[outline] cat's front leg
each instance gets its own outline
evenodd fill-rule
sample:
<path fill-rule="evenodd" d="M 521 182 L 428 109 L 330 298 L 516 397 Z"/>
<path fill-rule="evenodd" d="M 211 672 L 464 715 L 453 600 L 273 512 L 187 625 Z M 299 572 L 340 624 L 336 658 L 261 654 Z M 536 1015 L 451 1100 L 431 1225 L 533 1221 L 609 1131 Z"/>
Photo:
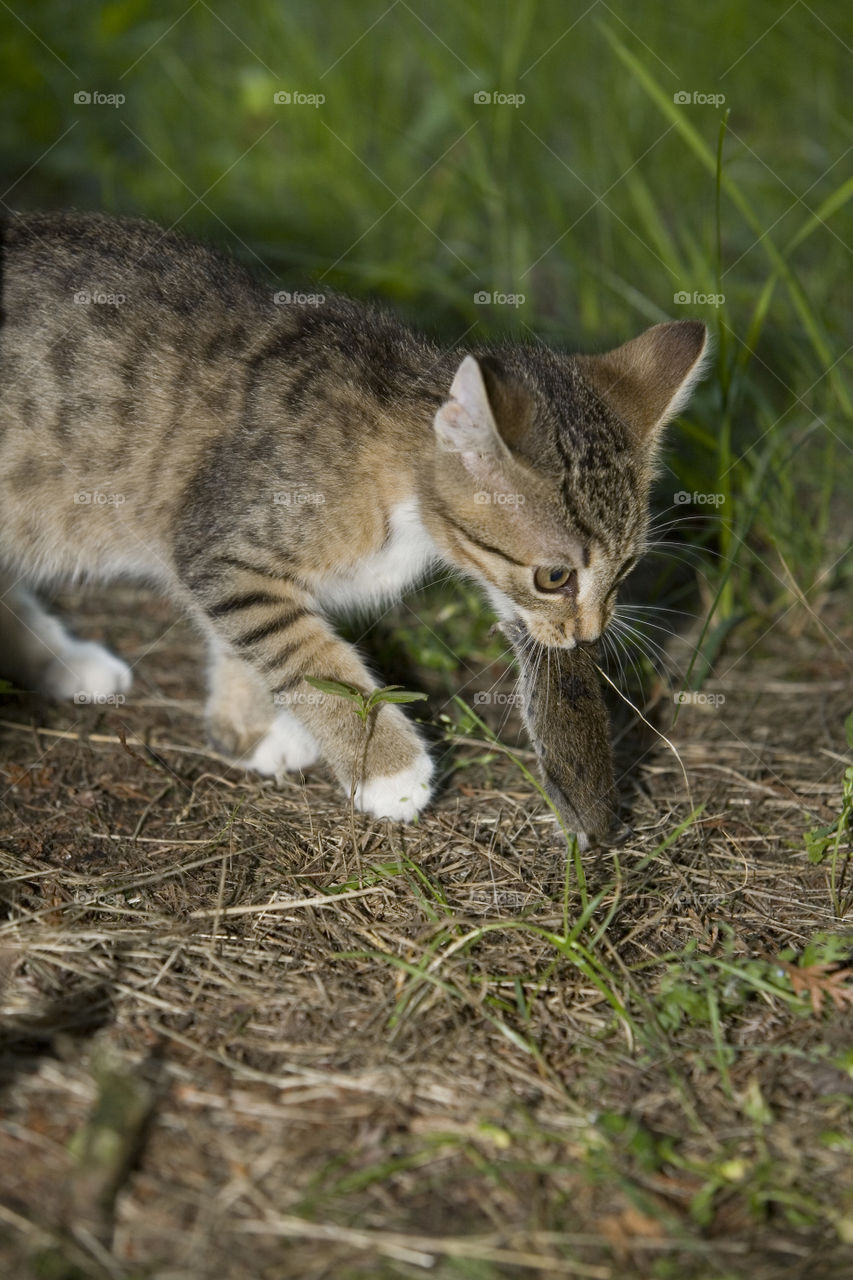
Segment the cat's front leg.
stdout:
<path fill-rule="evenodd" d="M 218 655 L 213 674 L 209 719 L 215 735 L 222 741 L 224 726 L 232 725 L 231 745 L 238 744 L 243 763 L 264 773 L 305 766 L 321 755 L 358 808 L 375 816 L 412 821 L 423 808 L 431 796 L 432 763 L 414 727 L 397 705 L 381 704 L 364 725 L 349 701 L 309 685 L 307 676 L 349 684 L 368 695 L 377 685 L 354 649 L 334 633 L 327 621 L 313 610 L 310 598 L 292 583 L 268 579 L 262 584 L 257 574 L 248 581 L 221 583 L 214 592 L 206 586 L 204 613 Z M 263 702 L 257 698 L 260 689 L 266 690 L 268 718 L 264 727 Z"/>

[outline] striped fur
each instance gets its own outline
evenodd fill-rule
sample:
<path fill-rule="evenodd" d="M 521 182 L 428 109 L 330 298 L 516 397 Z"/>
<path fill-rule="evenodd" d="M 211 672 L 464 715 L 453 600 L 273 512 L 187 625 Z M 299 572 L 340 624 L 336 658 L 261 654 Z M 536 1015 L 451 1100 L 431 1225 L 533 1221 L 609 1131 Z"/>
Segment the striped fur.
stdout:
<path fill-rule="evenodd" d="M 397 598 L 435 565 L 447 565 L 479 582 L 502 613 L 517 615 L 535 641 L 555 647 L 595 638 L 607 624 L 619 569 L 643 548 L 648 490 L 660 428 L 700 370 L 705 329 L 694 322 L 660 326 L 604 357 L 571 357 L 534 345 L 444 352 L 379 308 L 335 297 L 318 304 L 276 304 L 274 290 L 225 256 L 151 224 L 93 214 L 12 215 L 2 226 L 2 321 L 0 337 L 0 611 L 9 673 L 28 685 L 83 696 L 126 686 L 130 674 L 115 658 L 81 648 L 32 598 L 31 587 L 60 580 L 135 575 L 159 586 L 196 619 L 210 645 L 209 729 L 225 751 L 268 772 L 323 758 L 361 805 L 379 815 L 411 819 L 429 798 L 431 766 L 419 736 L 398 706 L 380 708 L 362 761 L 362 728 L 346 702 L 317 693 L 306 677 L 342 680 L 368 693 L 377 683 L 355 650 L 336 635 L 334 619 L 343 610 L 370 609 Z M 544 593 L 533 582 L 537 566 L 574 566 L 573 591 Z"/>

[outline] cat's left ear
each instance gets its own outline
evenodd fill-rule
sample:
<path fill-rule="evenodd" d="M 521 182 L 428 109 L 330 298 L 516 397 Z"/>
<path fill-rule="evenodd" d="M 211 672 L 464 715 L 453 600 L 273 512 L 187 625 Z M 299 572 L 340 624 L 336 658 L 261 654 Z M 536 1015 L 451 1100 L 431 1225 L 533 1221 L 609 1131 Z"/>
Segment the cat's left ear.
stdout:
<path fill-rule="evenodd" d="M 686 404 L 697 381 L 702 377 L 709 349 L 708 330 L 701 321 L 685 320 L 656 325 L 634 339 L 606 354 L 574 357 L 576 365 L 593 390 L 608 404 L 629 427 L 638 441 L 653 446 L 663 428 Z"/>
<path fill-rule="evenodd" d="M 466 355 L 459 366 L 450 387 L 449 397 L 435 414 L 434 427 L 439 446 L 448 452 L 504 459 L 509 456 L 509 451 L 499 432 L 480 366 L 474 356 Z"/>

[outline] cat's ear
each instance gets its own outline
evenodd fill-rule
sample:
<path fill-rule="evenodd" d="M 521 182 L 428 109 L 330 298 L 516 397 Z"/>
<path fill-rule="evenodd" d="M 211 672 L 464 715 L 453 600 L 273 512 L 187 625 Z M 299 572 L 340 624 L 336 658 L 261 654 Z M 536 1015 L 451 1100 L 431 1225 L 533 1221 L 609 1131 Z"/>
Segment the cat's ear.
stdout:
<path fill-rule="evenodd" d="M 489 455 L 496 458 L 508 457 L 508 450 L 499 432 L 480 366 L 474 356 L 466 355 L 459 366 L 450 387 L 449 396 L 436 413 L 434 421 L 435 433 L 440 446 L 446 451 L 478 456 Z"/>
<path fill-rule="evenodd" d="M 603 355 L 575 357 L 576 365 L 591 387 L 631 429 L 639 441 L 652 445 L 662 429 L 686 404 L 696 383 L 702 376 L 708 349 L 708 333 L 705 325 L 696 319 L 657 324 L 638 337 Z"/>

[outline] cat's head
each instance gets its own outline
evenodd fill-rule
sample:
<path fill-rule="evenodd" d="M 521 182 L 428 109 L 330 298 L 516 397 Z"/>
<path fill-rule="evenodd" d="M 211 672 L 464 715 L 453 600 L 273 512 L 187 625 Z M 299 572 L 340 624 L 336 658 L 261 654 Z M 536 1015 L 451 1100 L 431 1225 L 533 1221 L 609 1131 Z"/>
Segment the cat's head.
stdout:
<path fill-rule="evenodd" d="M 646 547 L 648 500 L 657 448 L 664 425 L 684 406 L 702 370 L 708 332 L 698 320 L 660 324 L 611 352 L 595 356 L 566 356 L 539 346 L 507 346 L 464 357 L 435 418 L 435 481 L 430 530 L 450 560 L 485 586 L 501 617 L 521 616 L 533 638 L 544 645 L 562 647 L 596 640 L 612 617 L 617 587 Z"/>

